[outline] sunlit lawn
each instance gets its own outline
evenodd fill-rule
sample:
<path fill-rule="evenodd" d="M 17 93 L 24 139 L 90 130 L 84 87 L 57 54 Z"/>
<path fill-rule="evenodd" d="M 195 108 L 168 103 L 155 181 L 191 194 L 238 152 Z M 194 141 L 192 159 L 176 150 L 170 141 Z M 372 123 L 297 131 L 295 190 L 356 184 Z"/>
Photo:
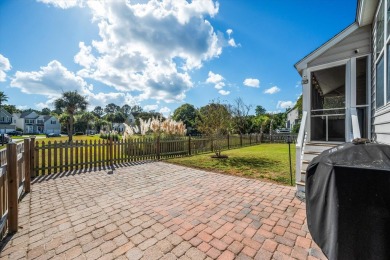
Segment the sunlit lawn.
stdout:
<path fill-rule="evenodd" d="M 205 154 L 167 160 L 167 162 L 178 164 L 190 167 L 198 168 L 228 174 L 245 177 L 259 179 L 264 179 L 284 184 L 290 185 L 290 173 L 288 151 L 288 144 L 262 144 L 260 145 L 225 151 L 221 154 L 227 155 L 228 159 L 216 159 L 209 157 L 214 154 Z M 293 183 L 295 183 L 295 147 L 292 143 L 291 148 L 293 179 Z"/>
<path fill-rule="evenodd" d="M 69 137 L 64 135 L 60 137 L 54 137 L 46 138 L 46 136 L 44 135 L 39 135 L 37 136 L 36 137 L 36 142 L 37 140 L 40 144 L 44 141 L 46 144 L 50 141 L 52 143 L 55 141 L 60 142 L 67 141 Z M 77 136 L 73 136 L 73 141 L 99 140 L 100 139 L 99 135 L 81 135 Z M 17 143 L 22 141 L 24 139 L 28 137 L 26 136 L 12 136 L 13 141 Z M 6 147 L 6 145 L 1 146 L 1 141 L 0 144 L 0 149 L 2 149 Z"/>

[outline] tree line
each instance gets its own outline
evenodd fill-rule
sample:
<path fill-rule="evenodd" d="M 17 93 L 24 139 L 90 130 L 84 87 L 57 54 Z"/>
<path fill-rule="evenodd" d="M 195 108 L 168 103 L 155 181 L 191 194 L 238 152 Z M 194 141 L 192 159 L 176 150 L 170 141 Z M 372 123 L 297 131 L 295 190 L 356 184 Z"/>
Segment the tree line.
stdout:
<path fill-rule="evenodd" d="M 186 103 L 175 109 L 172 115 L 172 119 L 176 121 L 181 121 L 187 126 L 187 133 L 192 135 L 201 134 L 216 135 L 229 134 L 269 133 L 274 131 L 279 128 L 284 128 L 286 124 L 287 110 L 279 113 L 273 113 L 267 112 L 263 106 L 259 105 L 254 107 L 255 114 L 249 114 L 252 110 L 253 106 L 245 103 L 242 98 L 237 98 L 231 103 L 222 102 L 219 100 L 211 100 L 207 105 L 197 108 L 194 105 Z M 150 118 L 158 118 L 165 119 L 161 113 L 154 111 L 145 111 L 138 105 L 131 106 L 127 104 L 120 106 L 113 103 L 108 103 L 105 107 L 99 106 L 94 107 L 91 111 L 87 111 L 88 103 L 87 99 L 76 91 L 69 91 L 63 93 L 61 98 L 54 101 L 54 109 L 44 108 L 40 110 L 26 109 L 28 110 L 18 110 L 15 105 L 7 104 L 2 104 L 9 98 L 2 92 L 0 92 L 0 105 L 11 113 L 20 113 L 26 111 L 34 111 L 42 115 L 53 115 L 58 118 L 62 126 L 62 131 L 69 134 L 70 140 L 74 132 L 87 132 L 92 129 L 98 131 L 103 130 L 110 130 L 113 123 L 125 123 L 131 114 L 135 118 L 133 124 L 139 125 L 140 120 L 147 120 Z M 297 103 L 297 107 L 301 106 L 300 98 Z M 298 128 L 293 130 L 297 132 Z"/>

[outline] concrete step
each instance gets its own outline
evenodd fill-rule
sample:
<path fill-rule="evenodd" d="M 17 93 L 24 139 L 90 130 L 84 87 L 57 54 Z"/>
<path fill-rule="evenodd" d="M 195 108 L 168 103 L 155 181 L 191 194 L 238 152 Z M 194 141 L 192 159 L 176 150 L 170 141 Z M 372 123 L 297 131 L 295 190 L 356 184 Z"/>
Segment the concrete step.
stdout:
<path fill-rule="evenodd" d="M 303 160 L 302 163 L 301 169 L 302 171 L 306 171 L 309 164 L 309 161 L 305 160 Z"/>
<path fill-rule="evenodd" d="M 301 182 L 305 183 L 306 179 L 306 171 L 302 170 L 301 173 Z"/>
<path fill-rule="evenodd" d="M 317 154 L 309 153 L 305 153 L 303 157 L 303 160 L 309 161 L 309 162 L 314 158 L 319 155 L 319 153 Z"/>
<path fill-rule="evenodd" d="M 305 183 L 300 181 L 297 181 L 296 184 L 297 188 L 297 192 L 303 192 L 304 194 L 305 190 Z"/>
<path fill-rule="evenodd" d="M 324 151 L 335 147 L 333 146 L 324 146 L 310 145 L 306 145 L 305 148 L 305 153 L 306 151 L 322 153 Z"/>

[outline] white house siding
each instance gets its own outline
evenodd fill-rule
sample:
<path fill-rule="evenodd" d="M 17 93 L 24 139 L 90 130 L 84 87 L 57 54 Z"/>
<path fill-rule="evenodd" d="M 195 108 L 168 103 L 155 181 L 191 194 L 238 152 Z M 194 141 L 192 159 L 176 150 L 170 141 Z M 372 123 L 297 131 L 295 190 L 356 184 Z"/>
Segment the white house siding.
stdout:
<path fill-rule="evenodd" d="M 287 117 L 286 128 L 288 128 L 292 129 L 296 122 L 296 121 L 299 117 L 299 113 L 298 108 L 296 108 L 292 110 L 287 114 Z"/>
<path fill-rule="evenodd" d="M 370 26 L 371 44 L 372 59 L 371 57 L 371 110 L 372 136 L 375 141 L 379 143 L 390 144 L 390 103 L 389 103 L 383 107 L 376 109 L 376 64 L 374 56 L 374 47 L 373 49 L 375 38 L 375 18 Z"/>
<path fill-rule="evenodd" d="M 368 26 L 361 27 L 357 29 L 340 42 L 336 44 L 328 50 L 312 61 L 308 63 L 308 67 L 311 67 L 328 63 L 345 59 L 353 57 L 371 53 L 371 25 L 366 25 Z M 357 48 L 359 51 L 358 53 L 354 53 Z"/>
<path fill-rule="evenodd" d="M 61 125 L 58 120 L 57 118 L 53 117 L 44 122 L 44 133 L 46 134 L 51 133 L 60 134 L 61 130 Z M 54 121 L 55 119 L 56 123 L 57 124 L 51 124 L 52 119 Z"/>

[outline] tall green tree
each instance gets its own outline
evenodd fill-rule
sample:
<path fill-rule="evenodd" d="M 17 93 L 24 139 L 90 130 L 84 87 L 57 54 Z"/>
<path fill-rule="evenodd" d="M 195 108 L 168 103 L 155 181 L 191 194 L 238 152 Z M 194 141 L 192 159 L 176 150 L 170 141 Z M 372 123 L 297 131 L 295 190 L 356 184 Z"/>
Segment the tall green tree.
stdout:
<path fill-rule="evenodd" d="M 127 118 L 131 113 L 131 106 L 130 106 L 126 104 L 121 107 L 121 112 L 125 114 Z"/>
<path fill-rule="evenodd" d="M 176 121 L 181 121 L 186 125 L 187 129 L 193 130 L 195 128 L 195 124 L 197 113 L 197 111 L 193 105 L 187 103 L 182 105 L 176 109 L 175 110 L 173 114 L 172 119 Z"/>
<path fill-rule="evenodd" d="M 21 110 L 16 108 L 16 106 L 14 105 L 5 104 L 1 106 L 7 111 L 12 114 L 15 113 L 21 113 Z"/>
<path fill-rule="evenodd" d="M 104 109 L 104 112 L 107 113 L 115 113 L 119 111 L 120 111 L 120 106 L 117 105 L 113 103 L 109 103 L 109 105 L 108 103 Z"/>
<path fill-rule="evenodd" d="M 249 131 L 249 127 L 248 120 L 247 120 L 251 106 L 246 104 L 245 103 L 242 98 L 236 98 L 233 103 L 229 105 L 229 110 L 232 117 L 231 123 L 235 131 L 241 134 L 248 133 Z"/>
<path fill-rule="evenodd" d="M 96 117 L 100 118 L 102 117 L 104 113 L 104 109 L 100 106 L 96 106 L 92 112 Z"/>
<path fill-rule="evenodd" d="M 262 115 L 266 114 L 266 110 L 263 106 L 259 105 L 257 105 L 255 109 L 255 112 L 256 116 Z"/>
<path fill-rule="evenodd" d="M 209 104 L 200 108 L 196 121 L 197 129 L 201 132 L 205 134 L 211 135 L 215 135 L 228 134 L 229 130 L 231 115 L 227 106 L 222 104 L 218 101 L 213 101 Z"/>
<path fill-rule="evenodd" d="M 70 117 L 67 113 L 64 113 L 60 114 L 58 118 L 60 123 L 61 123 L 61 127 L 62 129 L 60 130 L 67 132 L 65 133 L 69 133 L 70 126 L 69 128 Z"/>
<path fill-rule="evenodd" d="M 90 126 L 91 122 L 95 121 L 97 119 L 95 115 L 93 114 L 95 113 L 89 112 L 84 112 L 81 116 L 81 121 L 82 119 L 85 123 L 86 121 L 87 127 L 87 134 L 89 134 Z"/>
<path fill-rule="evenodd" d="M 2 104 L 7 101 L 8 101 L 8 96 L 2 91 L 0 91 L 0 110 L 2 105 Z"/>
<path fill-rule="evenodd" d="M 72 142 L 73 138 L 73 132 L 74 114 L 79 111 L 85 111 L 88 105 L 88 103 L 85 97 L 81 95 L 76 91 L 69 91 L 63 93 L 61 98 L 56 99 L 54 103 L 56 109 L 64 111 L 69 115 L 69 129 L 68 134 L 69 142 Z"/>
<path fill-rule="evenodd" d="M 50 115 L 51 114 L 51 110 L 50 109 L 46 107 L 47 108 L 44 108 L 42 109 L 40 114 L 43 115 Z"/>

